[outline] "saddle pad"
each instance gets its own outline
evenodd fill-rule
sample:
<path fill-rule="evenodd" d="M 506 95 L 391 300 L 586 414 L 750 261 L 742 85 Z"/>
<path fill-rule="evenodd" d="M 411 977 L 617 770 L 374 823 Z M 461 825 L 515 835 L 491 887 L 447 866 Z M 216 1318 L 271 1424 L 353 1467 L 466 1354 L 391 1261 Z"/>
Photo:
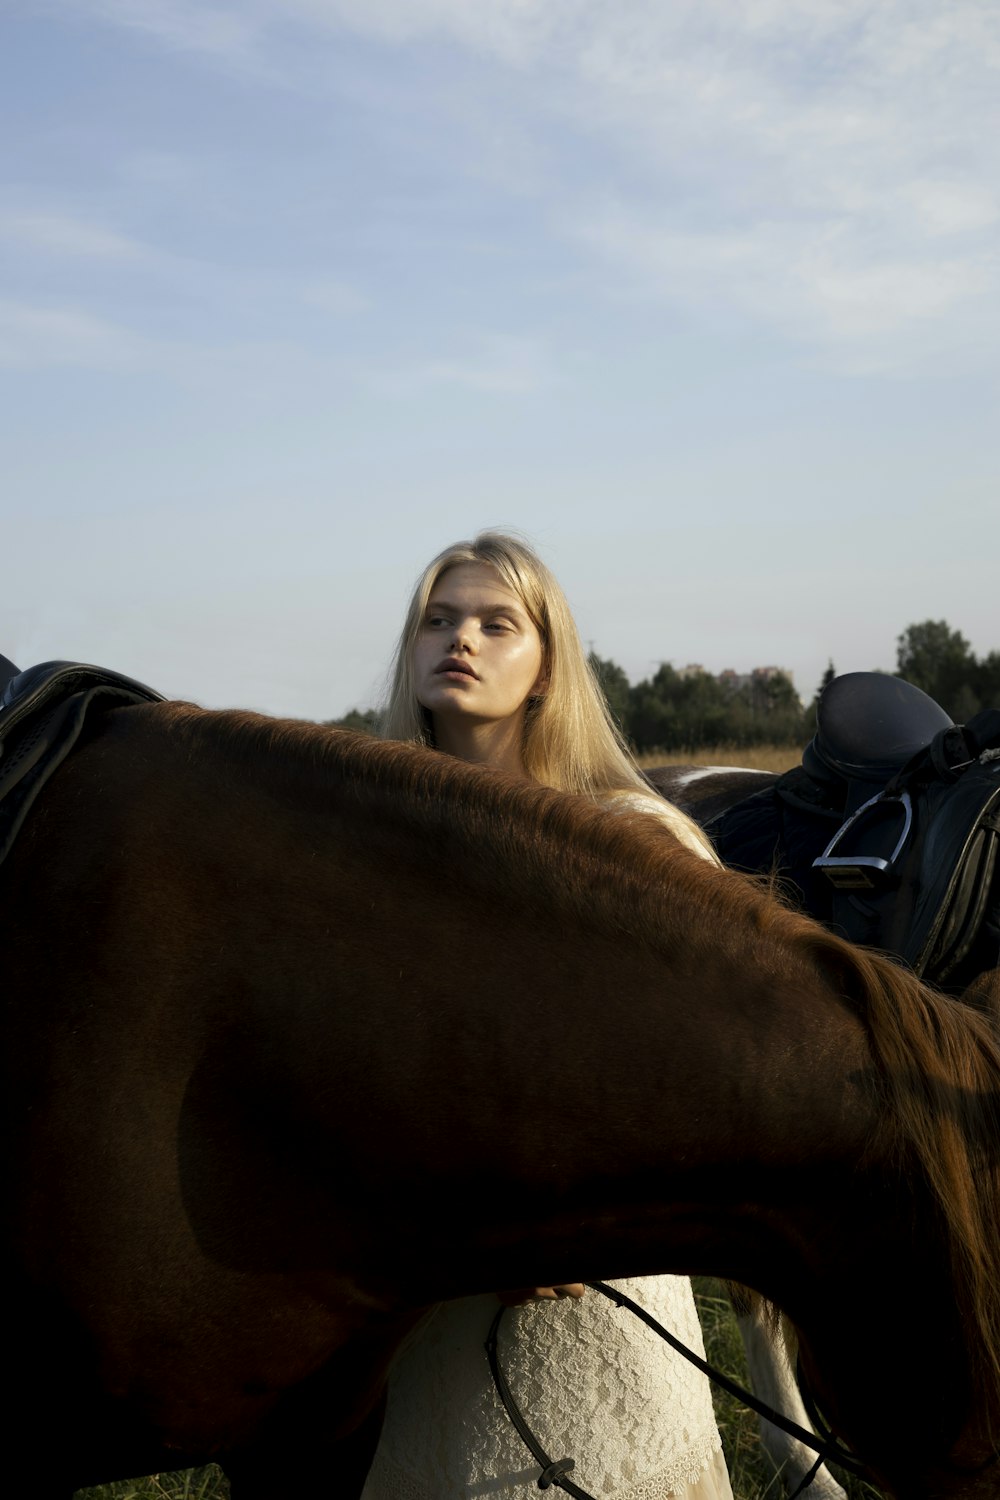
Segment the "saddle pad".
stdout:
<path fill-rule="evenodd" d="M 77 742 L 88 715 L 95 709 L 106 709 L 146 702 L 163 701 L 163 695 L 127 677 L 94 666 L 53 661 L 22 672 L 8 684 L 0 701 L 0 863 L 5 859 L 37 795 Z"/>

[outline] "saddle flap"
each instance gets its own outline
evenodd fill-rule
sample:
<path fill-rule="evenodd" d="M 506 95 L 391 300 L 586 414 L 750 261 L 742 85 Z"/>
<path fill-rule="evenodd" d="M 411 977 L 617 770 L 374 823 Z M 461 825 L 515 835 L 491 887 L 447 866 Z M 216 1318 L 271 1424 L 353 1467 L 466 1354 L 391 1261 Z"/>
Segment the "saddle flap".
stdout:
<path fill-rule="evenodd" d="M 162 695 L 128 677 L 94 666 L 64 662 L 47 662 L 18 674 L 9 681 L 0 698 L 0 863 L 6 857 L 37 795 L 77 741 L 89 712 L 96 706 L 110 708 L 162 700 Z"/>
<path fill-rule="evenodd" d="M 107 692 L 116 692 L 129 702 L 162 701 L 163 695 L 142 683 L 119 673 L 89 664 L 54 660 L 42 663 L 15 674 L 6 684 L 0 697 L 0 745 L 4 744 L 20 724 L 56 702 L 67 698 L 74 693 L 99 688 Z"/>
<path fill-rule="evenodd" d="M 917 974 L 940 987 L 953 983 L 974 950 L 976 972 L 1000 962 L 1000 946 L 993 935 L 1000 916 L 1000 759 L 974 762 L 956 780 L 913 781 L 906 790 L 875 797 L 846 824 L 816 863 L 831 865 L 830 852 L 846 848 L 841 864 L 823 868 L 826 876 L 836 887 L 832 907 L 833 922 L 851 941 L 877 947 L 901 957 Z"/>
<path fill-rule="evenodd" d="M 909 928 L 898 949 L 918 974 L 932 973 L 944 981 L 967 955 L 991 897 L 1000 828 L 1000 763 L 974 765 L 956 784 L 931 787 L 926 830 L 920 853 L 919 876 Z"/>

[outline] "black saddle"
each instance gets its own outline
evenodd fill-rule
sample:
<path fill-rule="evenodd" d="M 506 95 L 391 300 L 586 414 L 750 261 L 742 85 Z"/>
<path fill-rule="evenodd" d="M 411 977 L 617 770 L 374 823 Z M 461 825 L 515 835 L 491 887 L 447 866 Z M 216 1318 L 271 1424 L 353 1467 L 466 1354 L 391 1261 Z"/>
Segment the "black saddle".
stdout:
<path fill-rule="evenodd" d="M 855 672 L 832 679 L 817 703 L 817 731 L 802 755 L 802 769 L 813 782 L 839 795 L 845 816 L 855 810 L 941 732 L 954 727 L 952 720 L 938 704 L 920 689 L 901 679 L 874 672 Z"/>
<path fill-rule="evenodd" d="M 798 766 L 765 789 L 716 817 L 707 827 L 724 861 L 752 873 L 776 869 L 800 905 L 845 937 L 893 953 L 938 987 L 960 990 L 982 971 L 1000 962 L 1000 710 L 985 710 L 964 726 L 956 726 L 938 704 L 912 685 L 880 673 L 853 673 L 833 680 L 819 699 L 816 733 Z"/>
<path fill-rule="evenodd" d="M 135 680 L 100 667 L 53 660 L 12 675 L 0 691 L 0 863 L 6 857 L 38 793 L 77 742 L 86 722 L 96 711 L 138 703 L 162 701 L 162 695 Z"/>

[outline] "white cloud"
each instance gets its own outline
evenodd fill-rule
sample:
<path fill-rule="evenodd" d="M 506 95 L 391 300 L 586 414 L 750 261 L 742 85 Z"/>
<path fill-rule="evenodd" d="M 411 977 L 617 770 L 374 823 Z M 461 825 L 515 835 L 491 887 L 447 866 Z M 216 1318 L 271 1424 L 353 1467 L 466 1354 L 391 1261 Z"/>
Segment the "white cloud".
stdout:
<path fill-rule="evenodd" d="M 829 315 L 830 330 L 839 338 L 864 338 L 885 334 L 919 319 L 931 319 L 951 313 L 962 302 L 973 299 L 988 287 L 991 279 L 984 267 L 977 270 L 964 262 L 942 262 L 928 266 L 887 262 L 848 269 L 821 263 L 811 268 L 810 288 Z"/>
<path fill-rule="evenodd" d="M 176 51 L 202 52 L 227 63 L 248 63 L 255 56 L 262 33 L 262 21 L 255 15 L 252 0 L 241 0 L 241 5 L 209 5 L 197 0 L 69 0 L 78 11 L 143 35 L 152 41 Z"/>
<path fill-rule="evenodd" d="M 323 281 L 307 285 L 301 289 L 302 300 L 311 306 L 335 316 L 349 316 L 365 311 L 370 305 L 369 299 L 358 289 L 348 283 L 328 279 Z"/>
<path fill-rule="evenodd" d="M 35 368 L 58 366 L 76 366 L 99 370 L 119 370 L 136 364 L 144 347 L 143 342 L 128 330 L 79 309 L 39 306 L 0 301 L 0 367 Z"/>
<path fill-rule="evenodd" d="M 763 221 L 717 233 L 677 230 L 666 215 L 641 217 L 630 204 L 603 203 L 592 220 L 567 221 L 565 232 L 586 242 L 617 273 L 624 273 L 616 294 L 623 300 L 657 299 L 716 332 L 742 326 L 765 327 L 804 353 L 846 374 L 910 375 L 932 367 L 940 374 L 983 364 L 992 354 L 1000 329 L 997 260 L 989 251 L 970 248 L 965 255 L 911 256 L 887 234 L 866 244 L 847 222 Z"/>
<path fill-rule="evenodd" d="M 291 388 L 320 392 L 341 387 L 348 378 L 341 362 L 288 341 L 242 338 L 224 342 L 150 336 L 75 306 L 42 305 L 0 300 L 0 368 L 39 369 L 74 367 L 100 372 L 154 371 L 174 383 L 211 400 L 230 398 L 246 408 L 266 407 Z"/>
<path fill-rule="evenodd" d="M 103 226 L 59 214 L 23 212 L 0 214 L 0 239 L 33 250 L 63 256 L 118 260 L 132 259 L 145 253 L 145 249 L 137 242 Z"/>
<path fill-rule="evenodd" d="M 488 4 L 471 3 L 467 0 L 417 0 L 413 5 L 404 0 L 296 0 L 289 0 L 280 7 L 285 16 L 293 15 L 305 23 L 325 29 L 344 27 L 397 44 L 424 38 L 446 39 L 507 62 L 524 65 L 539 58 L 573 6 L 563 0 L 493 0 Z"/>
<path fill-rule="evenodd" d="M 313 63 L 345 30 L 395 48 L 425 40 L 489 60 L 521 81 L 512 108 L 520 164 L 549 230 L 588 248 L 619 282 L 619 294 L 740 310 L 773 331 L 819 342 L 883 341 L 936 319 L 946 342 L 951 318 L 977 302 L 987 317 L 1000 292 L 1000 260 L 992 236 L 1000 216 L 1000 8 L 970 0 L 700 0 L 368 0 L 251 0 L 208 7 L 185 0 L 74 0 L 106 20 L 136 28 L 172 47 L 186 47 L 248 67 L 293 68 L 291 43 L 307 37 Z M 517 190 L 489 154 L 497 125 L 479 117 L 471 99 L 467 142 L 458 121 L 451 138 L 509 193 Z M 573 136 L 573 173 L 563 171 L 568 154 L 547 151 L 554 133 Z"/>
<path fill-rule="evenodd" d="M 418 388 L 451 387 L 485 395 L 518 396 L 532 394 L 551 382 L 553 378 L 544 346 L 537 339 L 486 333 L 473 343 L 473 347 L 462 354 L 435 357 L 393 369 L 376 372 L 371 379 L 373 387 L 395 394 L 404 394 Z"/>
<path fill-rule="evenodd" d="M 955 235 L 987 228 L 1000 221 L 1000 197 L 995 189 L 982 184 L 960 181 L 931 181 L 924 179 L 915 179 L 905 185 L 900 196 L 910 202 L 922 228 L 933 236 Z"/>

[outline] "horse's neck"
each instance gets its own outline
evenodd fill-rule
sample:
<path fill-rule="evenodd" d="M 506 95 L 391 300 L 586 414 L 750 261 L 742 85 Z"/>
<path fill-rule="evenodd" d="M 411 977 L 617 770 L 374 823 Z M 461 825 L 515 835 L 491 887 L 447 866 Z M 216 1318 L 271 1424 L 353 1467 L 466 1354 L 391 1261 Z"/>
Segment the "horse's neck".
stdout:
<path fill-rule="evenodd" d="M 771 1290 L 776 1271 L 811 1232 L 811 1220 L 790 1223 L 801 1170 L 834 1188 L 853 1172 L 871 1134 L 870 1060 L 862 1027 L 812 965 L 787 953 L 778 960 L 750 924 L 734 932 L 723 892 L 727 876 L 710 871 L 692 894 L 683 872 L 662 893 L 671 935 L 658 945 L 616 933 L 525 892 L 516 866 L 501 881 L 478 881 L 389 812 L 379 818 L 347 813 L 332 844 L 314 823 L 306 881 L 287 850 L 266 866 L 248 839 L 241 852 L 243 896 L 224 911 L 228 948 L 246 947 L 247 981 L 261 998 L 258 1065 L 273 1095 L 275 1073 L 284 1070 L 279 1090 L 331 1157 L 370 1234 L 358 1258 L 391 1274 L 434 1281 L 433 1295 L 482 1287 L 662 1270 L 712 1269 Z M 614 878 L 596 867 L 594 902 Z M 703 907 L 720 894 L 718 915 Z"/>
<path fill-rule="evenodd" d="M 862 1028 L 816 971 L 786 951 L 773 954 L 748 920 L 735 931 L 724 895 L 727 877 L 696 865 L 695 892 L 683 866 L 662 890 L 670 931 L 654 943 L 559 902 L 543 882 L 534 889 L 515 860 L 477 880 L 477 849 L 438 848 L 402 813 L 332 795 L 318 772 L 315 797 L 233 774 L 225 762 L 156 763 L 158 740 L 134 753 L 123 730 L 126 759 L 112 793 L 116 810 L 139 804 L 158 884 L 150 900 L 158 956 L 142 1011 L 128 1003 L 118 1023 L 128 1030 L 171 1022 L 170 1054 L 183 1074 L 181 1005 L 191 1005 L 190 1038 L 215 1037 L 191 1062 L 204 1086 L 186 1095 L 191 1127 L 208 1135 L 244 1114 L 250 1097 L 264 1099 L 279 1139 L 269 1156 L 246 1140 L 254 1173 L 283 1173 L 294 1141 L 309 1141 L 295 1169 L 336 1176 L 341 1203 L 337 1249 L 390 1295 L 405 1276 L 408 1296 L 644 1271 L 713 1269 L 768 1291 L 813 1227 L 793 1206 L 801 1172 L 834 1185 L 853 1170 L 871 1133 L 870 1064 Z M 615 874 L 592 858 L 594 914 L 609 906 Z M 322 1258 L 324 1227 L 288 1219 L 286 1237 L 306 1236 Z M 216 986 L 178 989 L 177 973 L 219 975 Z M 135 932 L 136 963 L 148 969 L 149 942 Z M 163 908 L 185 911 L 184 922 L 162 923 Z M 161 1008 L 151 996 L 161 982 L 171 991 Z M 164 796 L 149 799 L 153 773 Z M 145 871 L 135 872 L 138 907 Z M 72 765 L 64 789 L 72 807 Z"/>
<path fill-rule="evenodd" d="M 809 1234 L 807 1219 L 788 1223 L 797 1174 L 807 1163 L 813 1182 L 839 1187 L 859 1161 L 872 1112 L 864 1081 L 867 1058 L 859 1026 L 831 1003 L 786 984 L 750 978 L 739 955 L 722 952 L 691 973 L 685 954 L 672 961 L 522 915 L 505 923 L 469 896 L 444 894 L 437 914 L 400 880 L 380 904 L 395 914 L 352 959 L 351 991 L 377 1000 L 347 1013 L 333 1068 L 338 1076 L 333 1130 L 349 1127 L 361 1179 L 383 1185 L 387 1228 L 409 1245 L 408 1269 L 441 1277 L 440 1291 L 510 1284 L 515 1268 L 526 1284 L 647 1271 L 711 1269 L 772 1290 L 787 1246 Z M 837 1058 L 831 1033 L 839 1027 L 850 1045 Z M 302 1049 L 321 1056 L 325 1040 L 317 1034 Z"/>

